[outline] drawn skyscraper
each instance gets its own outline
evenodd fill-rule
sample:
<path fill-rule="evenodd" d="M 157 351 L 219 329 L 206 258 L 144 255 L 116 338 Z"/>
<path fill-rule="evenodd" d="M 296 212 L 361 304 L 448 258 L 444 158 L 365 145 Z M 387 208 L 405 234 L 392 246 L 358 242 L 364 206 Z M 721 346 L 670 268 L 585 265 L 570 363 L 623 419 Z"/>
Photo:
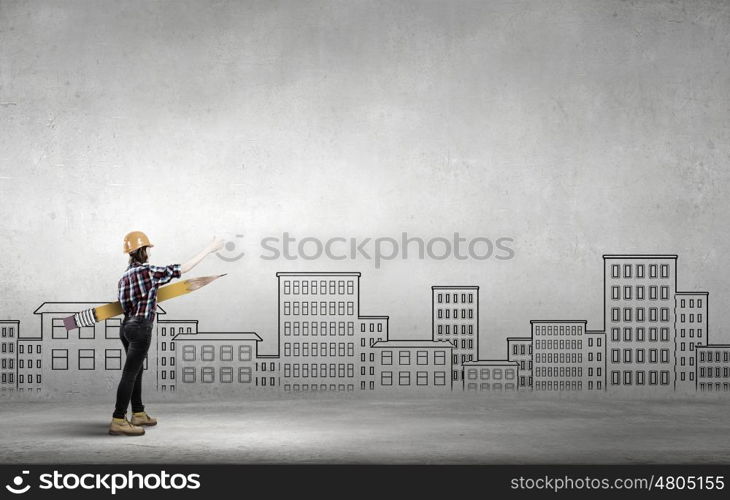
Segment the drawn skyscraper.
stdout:
<path fill-rule="evenodd" d="M 676 289 L 676 255 L 604 255 L 604 319 L 608 345 L 607 374 L 608 389 L 674 389 L 675 383 L 674 297 Z"/>
<path fill-rule="evenodd" d="M 584 338 L 584 359 L 585 363 L 584 372 L 584 389 L 591 391 L 605 391 L 606 363 L 606 335 L 604 331 L 594 330 L 586 330 Z"/>
<path fill-rule="evenodd" d="M 359 272 L 329 272 L 319 273 L 297 272 L 278 272 L 279 296 L 279 318 L 278 325 L 282 371 L 281 384 L 285 391 L 354 391 L 356 382 L 355 328 L 358 323 L 359 303 Z"/>
<path fill-rule="evenodd" d="M 16 345 L 19 332 L 19 320 L 0 320 L 0 392 L 14 392 L 17 387 L 16 374 L 17 376 L 16 360 L 17 356 Z"/>
<path fill-rule="evenodd" d="M 479 314 L 479 286 L 432 286 L 432 340 L 450 342 L 454 347 L 452 354 L 452 381 L 460 385 L 463 380 L 462 366 L 464 362 L 478 360 Z"/>
<path fill-rule="evenodd" d="M 519 371 L 518 388 L 522 390 L 528 390 L 532 389 L 533 383 L 533 341 L 532 337 L 509 337 L 507 340 L 507 361 L 518 363 Z"/>
<path fill-rule="evenodd" d="M 389 336 L 389 316 L 359 316 L 359 340 L 356 344 L 355 350 L 359 363 L 359 386 L 360 390 L 369 391 L 374 391 L 379 385 L 378 372 L 379 361 L 376 357 L 377 353 L 373 346 L 376 342 L 387 341 Z"/>
<path fill-rule="evenodd" d="M 707 346 L 709 334 L 708 327 L 708 292 L 677 292 L 675 296 L 675 309 L 676 327 L 674 331 L 676 342 L 676 386 L 677 390 L 693 392 L 698 388 L 696 376 L 697 368 L 696 362 L 697 356 L 696 349 L 701 346 Z"/>
<path fill-rule="evenodd" d="M 175 392 L 180 378 L 176 363 L 178 361 L 175 336 L 179 334 L 198 334 L 198 320 L 176 320 L 166 319 L 157 321 L 157 330 L 158 334 L 154 340 L 157 345 L 157 365 L 156 376 L 157 390 L 163 392 Z"/>
<path fill-rule="evenodd" d="M 560 321 L 544 320 L 532 320 L 533 356 L 533 389 L 537 391 L 578 391 L 583 389 L 583 359 L 584 337 L 586 325 L 586 320 L 564 320 Z"/>

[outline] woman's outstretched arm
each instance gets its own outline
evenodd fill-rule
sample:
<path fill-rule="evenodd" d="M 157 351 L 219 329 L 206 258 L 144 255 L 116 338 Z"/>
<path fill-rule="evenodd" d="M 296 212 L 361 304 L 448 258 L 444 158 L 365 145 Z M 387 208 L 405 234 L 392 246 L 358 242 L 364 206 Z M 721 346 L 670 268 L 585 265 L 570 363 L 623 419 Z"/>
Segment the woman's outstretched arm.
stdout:
<path fill-rule="evenodd" d="M 199 253 L 192 257 L 187 261 L 182 264 L 181 269 L 181 273 L 185 273 L 189 271 L 193 268 L 199 263 L 209 254 L 215 252 L 220 249 L 223 245 L 223 239 L 221 238 L 214 237 L 212 241 L 203 249 Z"/>

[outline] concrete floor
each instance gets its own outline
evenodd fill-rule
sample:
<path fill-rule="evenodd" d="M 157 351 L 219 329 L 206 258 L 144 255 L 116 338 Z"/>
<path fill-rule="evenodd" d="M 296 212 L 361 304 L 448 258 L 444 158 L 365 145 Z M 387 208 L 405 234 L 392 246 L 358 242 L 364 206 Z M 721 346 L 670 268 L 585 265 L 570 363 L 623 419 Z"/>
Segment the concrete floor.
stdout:
<path fill-rule="evenodd" d="M 147 403 L 147 410 L 161 422 L 142 437 L 114 437 L 106 434 L 112 406 L 108 403 L 0 401 L 0 463 L 414 463 L 425 464 L 468 463 L 591 463 L 730 463 L 730 399 L 712 400 L 695 399 L 662 401 L 559 399 L 484 396 L 480 397 L 449 396 L 430 399 L 339 399 L 320 395 L 315 398 L 261 398 L 232 402 L 211 401 Z"/>

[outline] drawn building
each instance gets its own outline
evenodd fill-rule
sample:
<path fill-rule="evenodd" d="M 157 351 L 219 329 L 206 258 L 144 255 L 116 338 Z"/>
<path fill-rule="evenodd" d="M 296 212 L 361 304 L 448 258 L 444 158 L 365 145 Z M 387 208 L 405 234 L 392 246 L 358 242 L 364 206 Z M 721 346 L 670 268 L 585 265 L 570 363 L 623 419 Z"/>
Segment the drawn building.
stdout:
<path fill-rule="evenodd" d="M 436 341 L 446 341 L 451 343 L 454 347 L 452 354 L 452 371 L 451 378 L 453 382 L 461 382 L 463 377 L 462 368 L 464 362 L 478 359 L 479 313 L 479 286 L 432 286 L 432 339 Z"/>
<path fill-rule="evenodd" d="M 387 341 L 389 337 L 389 316 L 359 316 L 359 342 L 356 342 L 356 356 L 359 360 L 359 389 L 365 391 L 374 391 L 378 384 L 376 350 L 372 347 L 376 342 L 383 341 Z"/>
<path fill-rule="evenodd" d="M 359 313 L 359 272 L 278 272 L 279 294 L 279 316 L 278 327 L 280 348 L 281 382 L 284 391 L 351 391 L 355 390 L 356 340 L 355 331 Z"/>
<path fill-rule="evenodd" d="M 533 385 L 533 341 L 532 337 L 509 337 L 507 340 L 507 360 L 511 362 L 516 362 L 519 367 L 519 375 L 518 388 L 522 390 L 530 390 Z"/>
<path fill-rule="evenodd" d="M 708 292 L 676 292 L 675 297 L 675 309 L 676 327 L 673 332 L 675 337 L 676 357 L 676 386 L 677 390 L 693 392 L 697 390 L 696 367 L 696 349 L 701 346 L 706 346 L 708 342 Z"/>
<path fill-rule="evenodd" d="M 51 393 L 70 394 L 108 393 L 116 390 L 124 363 L 125 355 L 119 336 L 120 318 L 111 318 L 88 327 L 82 327 L 68 331 L 63 324 L 63 318 L 73 313 L 105 304 L 100 302 L 45 302 L 34 311 L 41 319 L 40 335 L 35 338 L 23 338 L 18 346 L 19 356 L 36 367 L 30 369 L 25 366 L 18 374 L 18 387 L 28 391 L 37 391 L 42 389 Z M 144 362 L 143 391 L 156 391 L 157 344 L 152 343 Z M 166 314 L 164 310 L 158 305 L 156 316 Z"/>
<path fill-rule="evenodd" d="M 0 320 L 0 392 L 14 392 L 17 388 L 17 378 L 16 380 L 17 370 L 16 366 L 17 354 L 16 347 L 19 331 L 19 320 Z"/>
<path fill-rule="evenodd" d="M 699 346 L 695 347 L 697 371 L 697 390 L 700 392 L 726 392 L 730 391 L 730 344 L 719 344 L 713 345 L 708 345 Z"/>
<path fill-rule="evenodd" d="M 586 330 L 583 341 L 584 351 L 584 389 L 588 391 L 605 391 L 606 361 L 606 335 L 604 331 L 592 330 Z"/>
<path fill-rule="evenodd" d="M 254 384 L 256 388 L 264 390 L 271 389 L 278 389 L 280 386 L 280 368 L 279 355 L 263 355 L 256 353 L 256 361 L 254 365 L 254 375 L 255 377 Z"/>
<path fill-rule="evenodd" d="M 674 299 L 676 288 L 676 255 L 604 255 L 604 321 L 607 338 L 607 389 L 650 389 L 655 392 L 659 389 L 675 389 L 675 341 L 673 331 L 675 324 Z"/>
<path fill-rule="evenodd" d="M 506 360 L 479 360 L 477 361 L 468 361 L 464 363 L 464 372 L 463 389 L 467 392 L 509 392 L 519 390 L 520 372 L 519 363 Z"/>
<path fill-rule="evenodd" d="M 255 369 L 257 345 L 262 339 L 254 332 L 200 332 L 198 333 L 178 333 L 172 339 L 177 345 L 180 379 L 177 385 L 179 391 L 196 393 L 202 390 L 224 395 L 254 388 Z"/>
<path fill-rule="evenodd" d="M 532 329 L 534 369 L 533 374 L 533 390 L 540 391 L 578 391 L 583 389 L 583 348 L 586 320 L 531 320 Z"/>
<path fill-rule="evenodd" d="M 18 333 L 16 350 L 17 354 L 16 367 L 16 383 L 17 391 L 21 393 L 40 393 L 43 379 L 43 362 L 42 358 L 43 352 L 43 342 L 40 329 L 29 332 L 26 327 L 23 333 Z"/>
<path fill-rule="evenodd" d="M 166 319 L 157 321 L 157 334 L 154 340 L 157 345 L 157 355 L 156 378 L 157 390 L 161 392 L 174 392 L 179 378 L 176 365 L 176 344 L 173 338 L 178 334 L 198 334 L 198 320 L 176 320 Z"/>
<path fill-rule="evenodd" d="M 451 391 L 453 384 L 450 375 L 453 369 L 451 353 L 454 347 L 450 342 L 444 341 L 422 340 L 385 340 L 376 342 L 372 345 L 378 367 L 376 371 L 378 380 L 378 388 L 385 390 L 442 390 Z"/>

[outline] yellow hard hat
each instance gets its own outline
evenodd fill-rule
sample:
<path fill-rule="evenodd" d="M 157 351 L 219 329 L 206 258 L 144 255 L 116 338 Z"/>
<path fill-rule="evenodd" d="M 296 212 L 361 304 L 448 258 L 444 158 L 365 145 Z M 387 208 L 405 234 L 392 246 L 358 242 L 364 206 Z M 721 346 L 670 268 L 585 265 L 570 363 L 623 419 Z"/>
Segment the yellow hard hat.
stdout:
<path fill-rule="evenodd" d="M 123 247 L 123 252 L 127 254 L 144 246 L 153 247 L 145 233 L 138 231 L 133 231 L 126 234 L 124 238 Z"/>

